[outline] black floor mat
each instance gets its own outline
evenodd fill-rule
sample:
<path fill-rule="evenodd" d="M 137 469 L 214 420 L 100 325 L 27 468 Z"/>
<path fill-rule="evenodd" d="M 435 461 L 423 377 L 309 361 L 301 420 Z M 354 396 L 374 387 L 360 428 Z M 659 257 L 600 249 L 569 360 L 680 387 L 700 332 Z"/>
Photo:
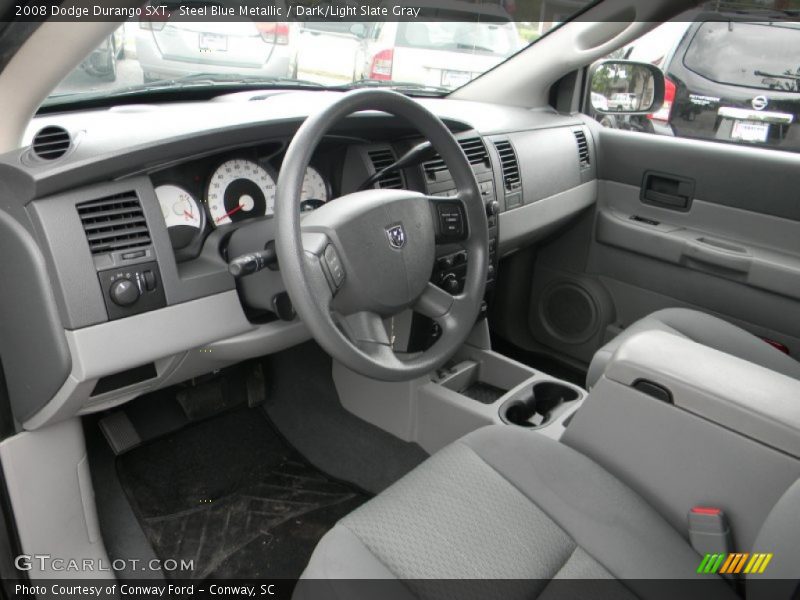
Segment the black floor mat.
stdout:
<path fill-rule="evenodd" d="M 366 501 L 370 496 L 350 485 L 333 479 L 311 466 L 279 437 L 261 410 L 241 409 L 199 423 L 130 451 L 118 458 L 117 467 L 123 487 L 156 554 L 162 559 L 195 561 L 191 572 L 173 573 L 175 577 L 199 579 L 212 578 L 296 578 L 301 574 L 318 540 L 342 517 Z"/>

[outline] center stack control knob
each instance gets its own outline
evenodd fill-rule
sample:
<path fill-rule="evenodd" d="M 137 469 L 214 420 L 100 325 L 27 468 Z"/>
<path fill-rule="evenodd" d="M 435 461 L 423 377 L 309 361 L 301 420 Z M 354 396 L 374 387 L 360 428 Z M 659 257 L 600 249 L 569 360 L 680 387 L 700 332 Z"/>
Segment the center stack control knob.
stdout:
<path fill-rule="evenodd" d="M 460 291 L 459 289 L 460 287 L 459 282 L 455 274 L 449 273 L 443 277 L 441 281 L 441 288 L 445 291 L 451 294 L 456 294 Z"/>
<path fill-rule="evenodd" d="M 129 279 L 123 278 L 113 282 L 110 288 L 109 293 L 111 300 L 116 304 L 123 307 L 132 305 L 140 298 L 140 292 L 137 285 Z"/>

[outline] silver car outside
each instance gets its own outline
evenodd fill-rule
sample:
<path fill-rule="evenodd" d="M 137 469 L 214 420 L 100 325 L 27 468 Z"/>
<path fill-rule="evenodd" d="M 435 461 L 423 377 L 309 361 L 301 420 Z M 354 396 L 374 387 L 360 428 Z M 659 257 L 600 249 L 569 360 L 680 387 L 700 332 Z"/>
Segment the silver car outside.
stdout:
<path fill-rule="evenodd" d="M 297 61 L 297 25 L 293 23 L 241 21 L 237 22 L 204 22 L 167 20 L 163 22 L 153 21 L 141 21 L 136 36 L 136 47 L 137 57 L 143 72 L 145 82 L 180 77 L 199 73 L 210 74 L 226 74 L 259 77 L 292 77 L 296 75 Z"/>

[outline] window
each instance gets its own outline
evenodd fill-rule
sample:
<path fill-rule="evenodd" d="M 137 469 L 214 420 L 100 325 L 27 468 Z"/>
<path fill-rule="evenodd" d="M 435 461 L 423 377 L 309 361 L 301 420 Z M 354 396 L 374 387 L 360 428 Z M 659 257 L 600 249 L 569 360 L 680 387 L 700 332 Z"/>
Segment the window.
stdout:
<path fill-rule="evenodd" d="M 684 59 L 685 66 L 694 72 L 714 82 L 766 90 L 782 90 L 800 93 L 800 26 L 796 24 L 713 22 L 706 22 L 699 27 L 687 49 Z"/>
<path fill-rule="evenodd" d="M 639 132 L 690 138 L 800 152 L 800 24 L 784 20 L 749 22 L 739 13 L 712 12 L 692 15 L 691 19 L 663 24 L 613 55 L 615 59 L 622 57 L 659 66 L 665 77 L 665 102 L 660 110 L 648 115 L 603 114 L 616 111 L 624 113 L 632 103 L 620 93 L 602 96 L 594 87 L 585 111 L 607 127 Z"/>

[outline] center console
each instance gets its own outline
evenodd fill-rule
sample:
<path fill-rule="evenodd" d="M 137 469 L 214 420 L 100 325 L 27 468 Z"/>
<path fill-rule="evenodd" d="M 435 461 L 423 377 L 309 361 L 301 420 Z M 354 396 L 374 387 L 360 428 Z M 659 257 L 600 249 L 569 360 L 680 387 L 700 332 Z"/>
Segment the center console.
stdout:
<path fill-rule="evenodd" d="M 652 331 L 633 335 L 619 346 L 588 398 L 570 423 L 561 441 L 593 459 L 634 489 L 679 531 L 686 531 L 688 513 L 694 506 L 713 506 L 723 510 L 731 525 L 737 550 L 751 548 L 767 513 L 800 475 L 800 382 L 747 361 L 666 332 Z"/>
<path fill-rule="evenodd" d="M 504 424 L 510 427 L 520 427 L 556 438 L 562 435 L 567 424 L 586 398 L 585 390 L 504 356 L 489 349 L 487 321 L 483 320 L 476 324 L 471 337 L 450 362 L 436 372 L 409 382 L 394 383 L 377 381 L 362 376 L 334 361 L 333 377 L 343 406 L 354 414 L 404 440 L 415 442 L 431 454 L 476 429 L 493 424 Z"/>

